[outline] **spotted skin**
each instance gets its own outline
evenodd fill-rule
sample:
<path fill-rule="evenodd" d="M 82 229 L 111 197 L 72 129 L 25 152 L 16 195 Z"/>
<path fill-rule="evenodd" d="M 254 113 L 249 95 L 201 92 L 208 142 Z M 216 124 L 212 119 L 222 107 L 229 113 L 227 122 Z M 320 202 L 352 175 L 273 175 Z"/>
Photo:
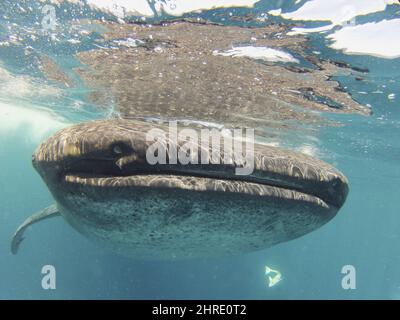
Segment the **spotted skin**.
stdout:
<path fill-rule="evenodd" d="M 124 119 L 94 121 L 78 124 L 62 130 L 41 144 L 33 156 L 33 164 L 47 185 L 55 200 L 57 210 L 70 225 L 86 237 L 116 252 L 139 259 L 171 259 L 192 258 L 238 254 L 264 249 L 276 244 L 294 239 L 317 229 L 334 217 L 346 199 L 348 186 L 345 176 L 332 166 L 322 161 L 300 153 L 260 144 L 254 144 L 254 171 L 249 175 L 241 176 L 235 175 L 235 170 L 242 165 L 237 157 L 231 164 L 205 164 L 201 165 L 163 164 L 152 165 L 147 162 L 146 151 L 153 141 L 147 140 L 146 133 L 153 128 L 168 130 L 163 124 Z M 178 135 L 178 147 L 182 145 L 183 136 Z M 164 144 L 168 145 L 172 142 L 167 139 Z"/>

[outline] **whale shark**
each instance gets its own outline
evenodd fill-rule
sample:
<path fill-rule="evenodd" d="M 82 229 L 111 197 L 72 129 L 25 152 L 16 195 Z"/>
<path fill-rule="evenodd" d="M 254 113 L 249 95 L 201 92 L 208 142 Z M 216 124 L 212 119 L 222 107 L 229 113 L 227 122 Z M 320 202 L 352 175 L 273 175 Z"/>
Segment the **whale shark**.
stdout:
<path fill-rule="evenodd" d="M 321 227 L 333 218 L 345 202 L 349 190 L 347 178 L 330 164 L 311 156 L 298 152 L 255 142 L 253 148 L 253 169 L 249 174 L 238 175 L 235 170 L 244 165 L 237 157 L 226 163 L 222 161 L 197 164 L 183 163 L 179 160 L 174 163 L 148 163 L 148 150 L 155 142 L 148 138 L 148 132 L 154 129 L 165 130 L 165 124 L 133 119 L 107 119 L 79 123 L 63 129 L 44 141 L 33 154 L 32 163 L 54 198 L 54 204 L 34 214 L 22 223 L 13 236 L 11 247 L 12 253 L 17 253 L 27 227 L 49 218 L 61 217 L 76 230 L 87 238 L 118 253 L 140 259 L 164 260 L 234 255 L 260 250 L 303 236 Z M 177 146 L 182 146 L 185 142 L 180 136 Z M 198 152 L 205 147 L 198 145 Z M 166 140 L 165 144 L 170 145 L 171 141 Z"/>

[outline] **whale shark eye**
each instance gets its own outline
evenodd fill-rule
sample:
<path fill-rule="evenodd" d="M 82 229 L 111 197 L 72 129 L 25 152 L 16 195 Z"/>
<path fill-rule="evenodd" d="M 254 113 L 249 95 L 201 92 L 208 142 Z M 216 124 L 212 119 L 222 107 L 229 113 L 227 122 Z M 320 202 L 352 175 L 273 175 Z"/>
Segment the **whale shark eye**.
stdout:
<path fill-rule="evenodd" d="M 131 147 L 127 144 L 123 142 L 118 142 L 113 144 L 112 144 L 110 148 L 111 153 L 116 156 L 119 156 L 123 154 L 128 154 L 132 152 L 132 147 Z"/>
<path fill-rule="evenodd" d="M 121 146 L 117 145 L 115 145 L 112 150 L 114 154 L 118 155 L 121 154 L 122 154 L 122 150 Z"/>

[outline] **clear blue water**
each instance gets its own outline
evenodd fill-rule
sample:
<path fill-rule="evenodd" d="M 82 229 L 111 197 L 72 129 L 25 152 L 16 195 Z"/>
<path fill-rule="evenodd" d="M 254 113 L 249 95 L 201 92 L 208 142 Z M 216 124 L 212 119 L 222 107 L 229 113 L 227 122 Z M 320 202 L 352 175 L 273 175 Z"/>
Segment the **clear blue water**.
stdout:
<path fill-rule="evenodd" d="M 350 181 L 350 192 L 347 202 L 336 217 L 325 226 L 299 239 L 278 245 L 266 250 L 236 257 L 172 262 L 142 262 L 119 256 L 104 250 L 86 240 L 61 219 L 50 220 L 36 225 L 29 231 L 29 245 L 17 256 L 11 255 L 9 248 L 10 239 L 17 226 L 30 214 L 51 204 L 53 200 L 44 184 L 31 165 L 31 155 L 39 141 L 32 138 L 32 130 L 27 124 L 0 133 L 0 299 L 172 299 L 176 298 L 241 299 L 400 299 L 400 216 L 399 186 L 400 182 L 400 105 L 400 59 L 383 59 L 364 55 L 350 56 L 328 48 L 322 36 L 313 34 L 313 49 L 320 51 L 322 57 L 333 58 L 368 68 L 367 82 L 354 81 L 354 77 L 337 77 L 359 103 L 371 105 L 374 113 L 368 117 L 349 115 L 331 117 L 340 120 L 345 126 L 320 129 L 318 146 L 322 151 L 322 158 L 344 172 Z M 0 41 L 9 38 L 11 30 L 6 27 L 13 23 L 20 36 L 24 37 L 23 46 L 0 47 L 0 59 L 4 68 L 16 75 L 38 76 L 33 55 L 28 59 L 24 54 L 24 47 L 28 46 L 57 58 L 59 63 L 67 69 L 77 63 L 72 57 L 76 50 L 86 50 L 92 48 L 95 39 L 89 39 L 76 47 L 64 42 L 57 44 L 45 41 L 29 42 L 26 32 L 41 16 L 32 14 L 19 14 L 13 1 L 3 1 L 0 5 Z M 76 122 L 105 116 L 85 101 L 85 90 L 64 89 L 63 94 L 55 99 L 2 93 L 0 98 L 1 106 L 47 107 L 72 122 Z M 43 290 L 41 286 L 41 267 L 49 264 L 55 266 L 57 271 L 57 290 Z M 357 289 L 344 291 L 341 286 L 343 265 L 353 265 L 357 271 Z M 264 271 L 265 265 L 279 269 L 284 279 L 276 286 L 268 288 Z M 61 18 L 67 25 L 74 18 L 84 17 L 95 18 L 100 14 L 88 10 L 72 12 L 68 11 Z M 253 12 L 264 12 L 277 7 L 277 1 L 262 1 L 253 8 Z M 368 22 L 396 16 L 395 9 L 391 8 L 385 12 L 368 15 Z M 290 1 L 279 1 L 283 9 L 297 8 L 305 2 L 295 5 Z M 35 1 L 21 1 L 21 6 L 33 8 L 33 13 L 38 5 Z M 388 93 L 396 93 L 398 98 L 388 101 Z M 212 17 L 215 11 L 202 13 L 203 17 Z M 79 101 L 82 108 L 71 108 Z M 66 30 L 64 35 L 67 40 L 71 36 Z M 234 9 L 245 13 L 251 9 Z M 371 94 L 378 89 L 384 93 Z M 43 135 L 49 136 L 54 130 Z"/>

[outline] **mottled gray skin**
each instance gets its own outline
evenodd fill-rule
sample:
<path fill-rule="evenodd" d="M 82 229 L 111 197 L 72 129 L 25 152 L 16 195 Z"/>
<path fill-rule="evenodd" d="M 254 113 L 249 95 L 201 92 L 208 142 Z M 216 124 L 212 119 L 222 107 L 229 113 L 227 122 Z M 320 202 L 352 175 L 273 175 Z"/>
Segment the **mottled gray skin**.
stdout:
<path fill-rule="evenodd" d="M 153 142 L 146 142 L 146 132 L 157 125 L 145 122 L 118 119 L 87 122 L 62 130 L 39 146 L 33 157 L 33 163 L 54 197 L 60 214 L 77 230 L 85 236 L 120 253 L 140 259 L 165 259 L 203 257 L 243 253 L 267 248 L 275 244 L 297 238 L 318 228 L 333 218 L 346 199 L 348 187 L 346 178 L 333 167 L 319 160 L 302 154 L 263 145 L 255 145 L 255 170 L 250 176 L 236 176 L 233 171 L 238 165 L 235 160 L 232 165 L 149 165 L 145 156 L 148 145 Z"/>

